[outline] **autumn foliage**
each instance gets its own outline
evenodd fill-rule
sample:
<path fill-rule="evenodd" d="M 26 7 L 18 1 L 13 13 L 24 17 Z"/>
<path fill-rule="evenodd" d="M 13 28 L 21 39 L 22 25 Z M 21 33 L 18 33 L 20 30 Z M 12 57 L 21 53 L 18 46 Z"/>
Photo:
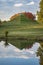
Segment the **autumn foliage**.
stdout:
<path fill-rule="evenodd" d="M 18 15 L 19 17 L 19 14 L 17 14 L 13 15 L 10 19 L 10 20 L 14 20 Z"/>
<path fill-rule="evenodd" d="M 14 15 L 9 19 L 11 20 L 13 20 L 17 17 L 21 15 L 19 14 L 22 14 L 29 18 L 30 19 L 34 20 L 35 19 L 35 15 L 31 14 L 33 13 L 27 12 L 21 12 L 23 13 L 19 13 Z"/>
<path fill-rule="evenodd" d="M 33 14 L 29 12 L 26 12 L 24 13 L 25 15 L 26 16 L 30 19 L 34 20 L 35 19 L 35 15 L 33 15 Z"/>

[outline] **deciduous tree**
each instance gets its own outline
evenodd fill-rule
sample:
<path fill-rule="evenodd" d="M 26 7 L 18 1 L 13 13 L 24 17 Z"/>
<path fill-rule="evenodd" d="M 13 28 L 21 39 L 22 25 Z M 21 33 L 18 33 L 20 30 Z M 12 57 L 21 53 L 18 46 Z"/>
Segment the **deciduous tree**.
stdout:
<path fill-rule="evenodd" d="M 39 5 L 40 7 L 40 11 L 37 12 L 38 16 L 38 20 L 39 22 L 43 22 L 43 0 L 41 0 Z"/>

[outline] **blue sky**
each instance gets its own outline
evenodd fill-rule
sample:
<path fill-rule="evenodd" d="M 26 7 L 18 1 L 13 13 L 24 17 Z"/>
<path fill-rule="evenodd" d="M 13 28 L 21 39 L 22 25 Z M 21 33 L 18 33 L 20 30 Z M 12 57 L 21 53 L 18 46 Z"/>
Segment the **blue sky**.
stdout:
<path fill-rule="evenodd" d="M 0 0 L 0 19 L 3 20 L 7 20 L 13 15 L 16 13 L 27 11 L 25 12 L 33 12 L 31 13 L 36 14 L 37 10 L 39 10 L 39 4 L 40 0 Z"/>

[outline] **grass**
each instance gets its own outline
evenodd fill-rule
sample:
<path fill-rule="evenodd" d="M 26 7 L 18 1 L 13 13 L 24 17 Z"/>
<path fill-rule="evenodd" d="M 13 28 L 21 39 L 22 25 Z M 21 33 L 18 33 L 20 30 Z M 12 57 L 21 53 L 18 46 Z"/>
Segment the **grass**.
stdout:
<path fill-rule="evenodd" d="M 11 36 L 15 37 L 13 36 L 18 37 L 43 37 L 43 25 L 34 20 L 32 20 L 28 18 L 23 15 L 19 15 L 21 16 L 17 16 L 14 20 L 7 22 L 3 22 L 0 27 L 0 37 L 4 37 L 5 36 L 5 32 L 8 31 L 8 36 L 11 37 Z"/>

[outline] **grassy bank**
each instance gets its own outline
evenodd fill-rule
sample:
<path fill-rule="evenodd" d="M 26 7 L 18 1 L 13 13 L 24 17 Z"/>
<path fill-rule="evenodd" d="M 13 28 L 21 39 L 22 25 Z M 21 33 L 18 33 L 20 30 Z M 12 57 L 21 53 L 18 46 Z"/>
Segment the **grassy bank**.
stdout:
<path fill-rule="evenodd" d="M 12 38 L 13 39 L 13 38 L 19 38 L 19 39 L 22 38 L 23 39 L 24 38 L 25 39 L 25 38 L 29 38 L 29 39 L 43 39 L 43 24 L 41 24 L 34 20 L 31 20 L 31 19 L 27 18 L 23 15 L 18 16 L 15 19 L 7 22 L 4 22 L 1 24 L 1 26 L 0 26 L 0 38 L 4 38 L 5 36 L 6 31 L 8 31 L 8 38 Z M 21 37 L 19 38 L 19 37 Z"/>

